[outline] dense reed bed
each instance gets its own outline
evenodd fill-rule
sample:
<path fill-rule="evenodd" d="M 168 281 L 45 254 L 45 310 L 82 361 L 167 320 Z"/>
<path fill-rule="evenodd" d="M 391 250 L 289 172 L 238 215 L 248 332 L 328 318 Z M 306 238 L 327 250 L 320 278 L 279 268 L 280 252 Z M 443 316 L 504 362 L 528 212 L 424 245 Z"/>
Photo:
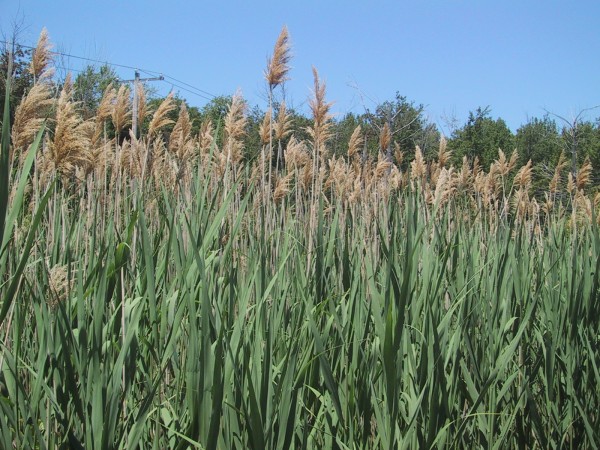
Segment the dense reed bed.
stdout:
<path fill-rule="evenodd" d="M 117 135 L 130 127 L 132 108 L 128 89 L 109 87 L 94 119 L 85 122 L 78 114 L 69 79 L 54 100 L 46 58 L 39 54 L 32 65 L 37 82 L 17 110 L 11 130 L 6 106 L 3 122 L 0 191 L 0 297 L 0 448 L 346 448 L 597 448 L 600 443 L 600 305 L 600 238 L 597 222 L 598 201 L 585 190 L 592 166 L 585 165 L 573 176 L 560 161 L 542 204 L 530 194 L 531 167 L 515 168 L 516 158 L 500 154 L 487 173 L 466 158 L 461 167 L 451 167 L 444 139 L 435 160 L 425 161 L 418 147 L 408 170 L 400 170 L 403 153 L 394 147 L 389 129 L 382 130 L 378 157 L 363 155 L 361 128 L 354 132 L 344 157 L 328 154 L 330 115 L 324 84 L 316 72 L 309 142 L 296 140 L 284 106 L 268 113 L 261 129 L 262 153 L 252 159 L 244 153 L 244 102 L 236 95 L 222 124 L 205 123 L 195 137 L 184 106 L 168 141 L 160 133 L 175 105 L 169 96 L 156 111 L 147 111 L 142 90 L 137 114 L 151 118 L 147 133 L 120 141 L 106 132 L 109 123 Z M 287 76 L 290 46 L 284 29 L 265 74 L 271 97 Z M 38 52 L 49 47 L 43 34 Z"/>

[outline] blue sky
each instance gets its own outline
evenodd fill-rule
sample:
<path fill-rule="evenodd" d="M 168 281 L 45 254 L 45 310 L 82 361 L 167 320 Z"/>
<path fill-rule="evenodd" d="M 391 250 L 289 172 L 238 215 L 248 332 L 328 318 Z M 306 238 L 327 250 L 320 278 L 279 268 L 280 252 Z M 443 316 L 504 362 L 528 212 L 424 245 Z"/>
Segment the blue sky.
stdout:
<path fill-rule="evenodd" d="M 146 1 L 131 0 L 127 1 L 0 0 L 0 27 L 6 35 L 14 21 L 23 21 L 22 43 L 34 45 L 42 27 L 46 26 L 57 51 L 157 71 L 215 95 L 233 94 L 239 87 L 250 104 L 265 107 L 266 90 L 263 76 L 266 60 L 283 25 L 288 25 L 293 49 L 291 80 L 286 83 L 287 102 L 305 112 L 312 85 L 311 65 L 315 66 L 327 84 L 327 98 L 334 102 L 333 111 L 342 116 L 349 111 L 360 112 L 394 96 L 396 91 L 417 103 L 425 104 L 428 118 L 448 133 L 447 119 L 454 117 L 462 126 L 471 110 L 490 105 L 493 117 L 502 117 L 514 131 L 531 117 L 543 117 L 545 109 L 570 119 L 582 109 L 600 105 L 600 1 L 594 1 L 380 1 L 326 1 L 306 0 L 301 2 L 229 1 L 220 2 Z M 206 99 L 174 87 L 192 105 L 203 106 Z M 66 58 L 61 62 L 72 69 L 81 69 L 85 61 Z M 133 77 L 133 70 L 118 68 L 117 73 L 124 79 Z M 167 82 L 158 82 L 161 93 L 167 93 L 173 86 Z M 587 114 L 588 120 L 600 117 L 598 109 Z"/>

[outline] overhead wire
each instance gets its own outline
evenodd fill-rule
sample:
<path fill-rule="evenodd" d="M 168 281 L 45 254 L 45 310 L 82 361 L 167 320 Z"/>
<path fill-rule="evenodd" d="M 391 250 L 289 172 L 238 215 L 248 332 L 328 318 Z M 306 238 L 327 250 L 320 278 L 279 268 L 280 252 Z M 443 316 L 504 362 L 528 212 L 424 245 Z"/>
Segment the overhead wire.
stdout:
<path fill-rule="evenodd" d="M 170 80 L 169 83 L 170 84 L 188 92 L 199 96 L 208 100 L 210 100 L 216 97 L 216 95 L 201 89 L 163 73 L 161 74 L 164 78 Z M 138 69 L 139 71 L 148 75 L 154 75 L 154 73 L 142 69 Z M 182 86 L 185 86 L 194 90 L 193 92 Z"/>
<path fill-rule="evenodd" d="M 68 53 L 55 51 L 51 51 L 50 53 L 56 55 L 92 62 L 107 65 L 112 67 L 116 67 L 139 71 L 152 76 L 161 75 L 166 79 L 172 80 L 168 82 L 168 83 L 182 90 L 200 97 L 209 101 L 217 97 L 217 96 L 207 91 L 175 78 L 162 72 L 148 69 L 142 69 L 138 67 L 111 62 L 105 60 L 101 60 L 75 55 Z M 22 44 L 17 44 L 21 47 L 28 49 L 34 49 L 37 47 L 34 47 Z M 10 41 L 0 40 L 0 43 L 7 44 L 12 44 Z M 75 69 L 69 69 L 78 72 L 82 72 L 82 71 Z M 66 69 L 62 65 L 61 68 Z"/>

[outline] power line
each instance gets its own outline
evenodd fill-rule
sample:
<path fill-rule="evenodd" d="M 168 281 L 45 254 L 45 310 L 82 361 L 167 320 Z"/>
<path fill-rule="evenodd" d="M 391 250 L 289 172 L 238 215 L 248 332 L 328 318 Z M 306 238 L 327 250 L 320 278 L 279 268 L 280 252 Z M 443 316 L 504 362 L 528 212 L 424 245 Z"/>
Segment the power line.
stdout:
<path fill-rule="evenodd" d="M 172 85 L 170 86 L 176 87 L 191 94 L 198 96 L 208 101 L 212 101 L 211 100 L 216 97 L 214 95 L 213 98 L 210 98 L 200 93 L 192 91 L 184 87 L 172 82 L 170 82 L 168 83 Z"/>
<path fill-rule="evenodd" d="M 201 89 L 182 81 L 168 75 L 162 74 L 165 79 L 173 80 L 169 83 L 171 84 L 191 93 L 199 96 L 208 100 L 216 98 L 216 95 Z M 187 86 L 188 87 L 198 92 L 194 92 L 190 91 L 182 86 L 181 85 Z M 140 71 L 149 75 L 153 74 L 144 70 L 140 69 Z M 178 85 L 174 83 L 180 83 Z M 209 96 L 210 98 L 205 97 Z"/>
<path fill-rule="evenodd" d="M 209 101 L 217 97 L 216 95 L 201 89 L 165 74 L 157 71 L 146 69 L 142 69 L 132 66 L 126 65 L 84 57 L 63 52 L 51 51 L 51 54 L 87 61 L 116 67 L 139 71 L 153 76 L 160 75 L 179 84 L 176 84 L 172 82 L 170 84 L 177 87 L 182 90 L 200 97 Z M 17 44 L 21 47 L 29 49 L 35 49 L 36 47 L 29 46 L 21 44 Z M 0 43 L 8 44 L 12 44 L 10 41 L 0 40 Z M 192 91 L 180 85 L 182 84 L 198 92 Z"/>

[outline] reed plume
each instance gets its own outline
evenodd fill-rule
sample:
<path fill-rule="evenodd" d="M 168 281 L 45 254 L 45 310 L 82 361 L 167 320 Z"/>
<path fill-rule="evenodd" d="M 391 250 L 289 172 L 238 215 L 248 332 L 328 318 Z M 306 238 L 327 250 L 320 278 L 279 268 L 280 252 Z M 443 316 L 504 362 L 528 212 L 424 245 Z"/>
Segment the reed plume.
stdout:
<path fill-rule="evenodd" d="M 56 116 L 56 126 L 53 139 L 49 146 L 48 151 L 43 153 L 42 174 L 45 179 L 55 171 L 65 176 L 72 177 L 81 169 L 85 169 L 90 162 L 90 147 L 92 124 L 82 120 L 76 109 L 76 105 L 72 100 L 72 85 L 70 73 L 68 74 L 58 100 Z"/>
<path fill-rule="evenodd" d="M 439 145 L 438 154 L 438 167 L 441 168 L 445 167 L 447 163 L 452 155 L 452 151 L 447 149 L 447 141 L 445 137 L 441 136 Z"/>
<path fill-rule="evenodd" d="M 242 160 L 242 154 L 243 144 L 242 139 L 245 134 L 245 128 L 247 123 L 247 119 L 245 113 L 246 105 L 242 96 L 239 92 L 233 95 L 231 104 L 224 120 L 224 129 L 225 147 L 224 149 L 227 153 L 227 161 L 236 164 Z"/>
<path fill-rule="evenodd" d="M 285 165 L 288 170 L 294 170 L 300 168 L 302 168 L 311 163 L 310 155 L 309 154 L 304 143 L 296 140 L 293 135 L 288 142 L 285 153 L 286 152 Z"/>
<path fill-rule="evenodd" d="M 137 117 L 136 117 L 138 125 L 138 129 L 141 129 L 145 119 L 150 113 L 148 106 L 146 102 L 146 95 L 144 85 L 141 83 L 137 83 L 135 87 L 137 96 Z"/>
<path fill-rule="evenodd" d="M 515 176 L 513 183 L 516 186 L 520 189 L 526 191 L 530 188 L 531 184 L 532 172 L 532 163 L 531 158 L 527 164 L 520 169 Z"/>
<path fill-rule="evenodd" d="M 382 153 L 386 153 L 391 143 L 391 131 L 388 123 L 386 122 L 381 130 L 379 138 L 379 144 L 380 150 Z"/>
<path fill-rule="evenodd" d="M 272 123 L 272 108 L 269 107 L 266 112 L 259 128 L 259 134 L 262 144 L 265 145 L 270 143 L 272 139 L 272 132 L 273 128 Z"/>
<path fill-rule="evenodd" d="M 380 152 L 378 159 L 377 164 L 375 168 L 374 177 L 376 180 L 380 180 L 388 175 L 392 166 L 392 164 L 384 154 Z"/>
<path fill-rule="evenodd" d="M 325 102 L 326 85 L 319 77 L 317 69 L 313 66 L 314 88 L 313 96 L 309 101 L 309 106 L 312 113 L 313 121 L 313 126 L 307 128 L 307 132 L 311 137 L 313 141 L 316 155 L 318 157 L 319 153 L 323 151 L 322 147 L 332 136 L 331 130 L 332 126 L 332 116 L 330 113 L 330 109 L 333 103 Z"/>
<path fill-rule="evenodd" d="M 394 155 L 396 163 L 396 164 L 399 168 L 401 166 L 404 159 L 404 152 L 402 151 L 398 142 L 394 142 Z"/>
<path fill-rule="evenodd" d="M 279 178 L 276 184 L 275 191 L 274 189 L 273 199 L 276 204 L 279 203 L 286 197 L 290 190 L 290 183 L 293 178 L 294 174 L 295 173 L 291 172 L 285 176 Z"/>
<path fill-rule="evenodd" d="M 426 165 L 423 156 L 422 152 L 419 146 L 417 144 L 415 151 L 415 157 L 411 164 L 411 179 L 413 180 L 418 179 L 424 181 L 425 176 L 426 172 Z"/>
<path fill-rule="evenodd" d="M 117 93 L 111 82 L 106 88 L 96 112 L 94 133 L 92 139 L 92 147 L 96 147 L 99 143 L 100 139 L 104 132 L 104 125 L 106 120 L 112 117 L 115 108 L 114 104 L 117 96 Z"/>
<path fill-rule="evenodd" d="M 592 165 L 588 158 L 586 159 L 583 165 L 578 172 L 576 176 L 575 184 L 578 190 L 584 190 L 589 181 L 592 170 Z"/>
<path fill-rule="evenodd" d="M 353 161 L 360 150 L 364 142 L 364 138 L 363 138 L 361 126 L 357 125 L 352 134 L 349 140 L 348 145 L 348 149 L 347 153 L 349 161 Z"/>
<path fill-rule="evenodd" d="M 190 119 L 185 102 L 182 102 L 180 108 L 179 116 L 171 133 L 168 148 L 169 151 L 175 155 L 181 161 L 191 159 L 194 146 L 193 147 L 192 130 L 192 122 Z"/>
<path fill-rule="evenodd" d="M 432 200 L 434 205 L 441 206 L 447 201 L 455 190 L 455 187 L 453 181 L 453 168 L 447 169 L 443 166 L 438 176 Z"/>
<path fill-rule="evenodd" d="M 54 103 L 49 85 L 45 83 L 36 83 L 22 100 L 15 111 L 14 122 L 12 129 L 11 135 L 13 151 L 24 150 L 32 143 L 36 135 L 43 123 L 50 114 L 51 109 Z"/>
<path fill-rule="evenodd" d="M 131 124 L 131 113 L 132 115 L 129 86 L 123 84 L 119 88 L 116 94 L 114 106 L 112 110 L 112 120 L 117 136 L 127 125 Z"/>
<path fill-rule="evenodd" d="M 291 59 L 291 48 L 289 42 L 289 34 L 286 26 L 284 26 L 281 31 L 275 44 L 273 55 L 268 60 L 267 65 L 267 69 L 265 72 L 265 78 L 271 91 L 277 86 L 289 79 L 287 75 L 289 71 L 289 63 Z"/>
<path fill-rule="evenodd" d="M 277 117 L 274 128 L 274 136 L 276 140 L 280 141 L 284 139 L 291 133 L 292 119 L 291 114 L 288 113 L 285 102 L 282 102 L 279 107 Z"/>
<path fill-rule="evenodd" d="M 89 169 L 102 173 L 106 170 L 113 160 L 114 152 L 114 148 L 106 142 L 106 121 L 113 116 L 117 93 L 111 82 L 105 90 L 103 96 L 97 109 L 94 121 L 94 129 L 90 144 L 90 155 L 91 163 Z M 104 136 L 104 142 L 100 140 Z"/>
<path fill-rule="evenodd" d="M 549 190 L 551 194 L 555 194 L 558 190 L 558 183 L 559 185 L 562 170 L 568 166 L 568 162 L 563 152 L 561 152 L 558 162 L 555 168 L 554 174 L 550 182 L 549 186 Z"/>
<path fill-rule="evenodd" d="M 154 113 L 150 122 L 148 130 L 148 136 L 149 140 L 153 140 L 157 136 L 159 131 L 164 127 L 173 123 L 173 120 L 169 118 L 169 113 L 176 109 L 176 104 L 173 98 L 173 93 L 170 93 L 162 102 Z"/>
<path fill-rule="evenodd" d="M 49 65 L 53 62 L 53 57 L 51 52 L 52 46 L 49 40 L 47 29 L 44 27 L 42 30 L 38 40 L 36 48 L 34 49 L 29 69 L 29 72 L 34 76 L 34 84 L 44 79 L 50 79 L 54 73 L 54 69 Z"/>
<path fill-rule="evenodd" d="M 211 120 L 207 119 L 201 124 L 198 136 L 198 140 L 199 150 L 201 154 L 205 154 L 209 153 L 213 144 L 214 140 L 214 128 Z"/>
<path fill-rule="evenodd" d="M 576 187 L 575 179 L 573 176 L 572 172 L 569 172 L 568 174 L 567 187 L 567 192 L 570 194 L 572 194 Z"/>
<path fill-rule="evenodd" d="M 336 158 L 335 156 L 328 160 L 329 171 L 329 175 L 325 183 L 325 187 L 326 189 L 330 188 L 338 198 L 343 199 L 345 194 L 348 190 L 349 187 L 352 182 L 352 179 L 349 175 L 349 168 L 345 161 L 341 158 Z"/>

